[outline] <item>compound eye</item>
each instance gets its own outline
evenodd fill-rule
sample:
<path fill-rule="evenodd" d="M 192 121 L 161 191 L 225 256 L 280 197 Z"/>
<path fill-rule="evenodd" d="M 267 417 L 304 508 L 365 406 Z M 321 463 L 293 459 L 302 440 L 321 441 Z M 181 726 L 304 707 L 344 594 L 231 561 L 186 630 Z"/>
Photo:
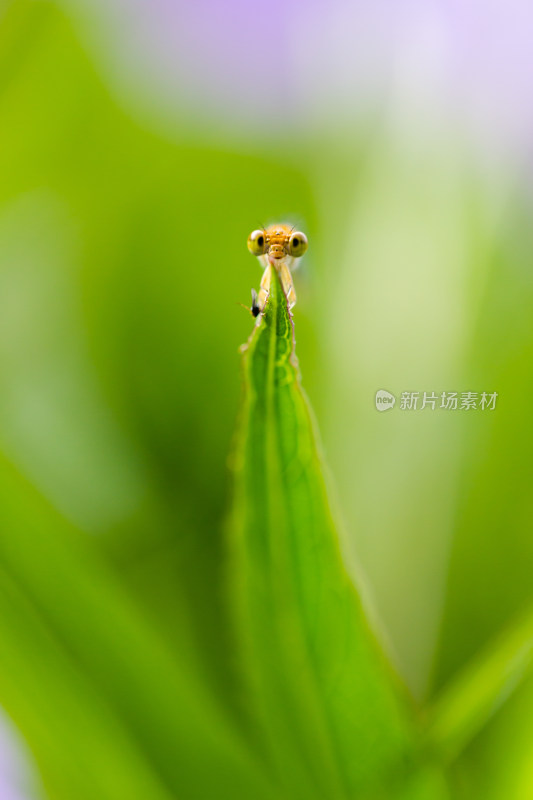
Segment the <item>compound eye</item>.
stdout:
<path fill-rule="evenodd" d="M 289 248 L 289 254 L 294 257 L 299 257 L 303 255 L 307 250 L 308 244 L 307 238 L 304 233 L 300 232 L 295 232 L 290 235 L 288 250 Z"/>
<path fill-rule="evenodd" d="M 267 243 L 265 233 L 263 230 L 255 230 L 249 235 L 247 244 L 249 250 L 253 255 L 258 256 L 264 254 L 267 250 Z"/>

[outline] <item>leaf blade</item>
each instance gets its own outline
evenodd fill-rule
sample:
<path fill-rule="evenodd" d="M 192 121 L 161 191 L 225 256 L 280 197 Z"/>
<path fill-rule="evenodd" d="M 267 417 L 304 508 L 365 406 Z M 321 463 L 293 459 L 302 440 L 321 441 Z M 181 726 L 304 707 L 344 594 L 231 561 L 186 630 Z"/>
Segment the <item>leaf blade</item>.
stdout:
<path fill-rule="evenodd" d="M 399 776 L 406 762 L 410 738 L 405 708 L 367 628 L 361 605 L 345 566 L 328 498 L 314 420 L 302 387 L 294 347 L 294 324 L 276 273 L 273 269 L 270 294 L 263 316 L 243 350 L 245 397 L 236 468 L 237 489 L 233 528 L 239 626 L 245 644 L 247 673 L 254 676 L 253 691 L 269 754 L 283 784 L 289 786 L 294 797 L 325 796 L 352 797 L 354 793 L 378 785 L 384 772 Z"/>

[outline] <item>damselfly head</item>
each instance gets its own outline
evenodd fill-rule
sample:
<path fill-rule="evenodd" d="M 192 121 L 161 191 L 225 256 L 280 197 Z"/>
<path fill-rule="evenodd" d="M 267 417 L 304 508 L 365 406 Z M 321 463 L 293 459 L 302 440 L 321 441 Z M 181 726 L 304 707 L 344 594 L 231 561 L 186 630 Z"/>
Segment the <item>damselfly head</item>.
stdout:
<path fill-rule="evenodd" d="M 292 228 L 285 224 L 277 224 L 267 228 L 254 230 L 248 238 L 248 249 L 255 256 L 267 256 L 269 261 L 276 263 L 288 256 L 292 258 L 299 258 L 306 252 L 308 244 L 305 234 Z M 266 258 L 263 263 L 266 267 Z"/>

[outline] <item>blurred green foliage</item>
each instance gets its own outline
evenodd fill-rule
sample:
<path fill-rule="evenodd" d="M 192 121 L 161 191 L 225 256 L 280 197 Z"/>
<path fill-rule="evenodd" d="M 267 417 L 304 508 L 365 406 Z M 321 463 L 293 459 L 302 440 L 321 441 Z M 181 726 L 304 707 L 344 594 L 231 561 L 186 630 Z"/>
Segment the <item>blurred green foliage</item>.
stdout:
<path fill-rule="evenodd" d="M 110 88 L 71 18 L 53 4 L 14 0 L 0 14 L 0 445 L 2 452 L 0 560 L 0 701 L 28 741 L 50 798 L 273 797 L 272 776 L 257 754 L 226 591 L 228 555 L 224 531 L 232 495 L 227 460 L 237 414 L 239 390 L 237 345 L 248 337 L 251 319 L 239 306 L 260 277 L 244 245 L 251 228 L 297 215 L 311 242 L 307 271 L 298 276 L 298 349 L 306 385 L 320 418 L 353 548 L 369 579 L 361 582 L 386 624 L 375 628 L 418 700 L 412 702 L 428 732 L 426 768 L 413 773 L 404 800 L 444 797 L 527 800 L 533 795 L 529 608 L 532 603 L 531 419 L 530 415 L 533 301 L 529 199 L 508 188 L 493 210 L 500 186 L 491 186 L 453 145 L 417 154 L 388 145 L 372 126 L 335 132 L 334 142 L 309 133 L 239 150 L 189 126 L 186 115 L 166 137 L 134 115 Z M 501 396 L 497 413 L 475 417 L 375 415 L 372 396 L 379 387 L 395 389 L 497 390 Z M 446 763 L 448 790 L 439 774 Z"/>

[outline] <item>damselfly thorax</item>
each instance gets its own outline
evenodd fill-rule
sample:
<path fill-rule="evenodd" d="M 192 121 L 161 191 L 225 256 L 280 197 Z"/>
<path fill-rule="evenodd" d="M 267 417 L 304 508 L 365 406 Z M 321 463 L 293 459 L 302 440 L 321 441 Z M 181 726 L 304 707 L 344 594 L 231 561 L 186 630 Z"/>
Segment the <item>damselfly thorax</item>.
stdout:
<path fill-rule="evenodd" d="M 253 288 L 251 313 L 256 317 L 263 311 L 269 295 L 272 269 L 276 270 L 279 276 L 281 284 L 290 308 L 296 303 L 296 299 L 291 270 L 295 269 L 301 257 L 307 249 L 308 245 L 306 235 L 285 224 L 277 224 L 264 229 L 253 230 L 248 239 L 248 248 L 252 254 L 256 256 L 264 270 L 258 294 Z"/>

